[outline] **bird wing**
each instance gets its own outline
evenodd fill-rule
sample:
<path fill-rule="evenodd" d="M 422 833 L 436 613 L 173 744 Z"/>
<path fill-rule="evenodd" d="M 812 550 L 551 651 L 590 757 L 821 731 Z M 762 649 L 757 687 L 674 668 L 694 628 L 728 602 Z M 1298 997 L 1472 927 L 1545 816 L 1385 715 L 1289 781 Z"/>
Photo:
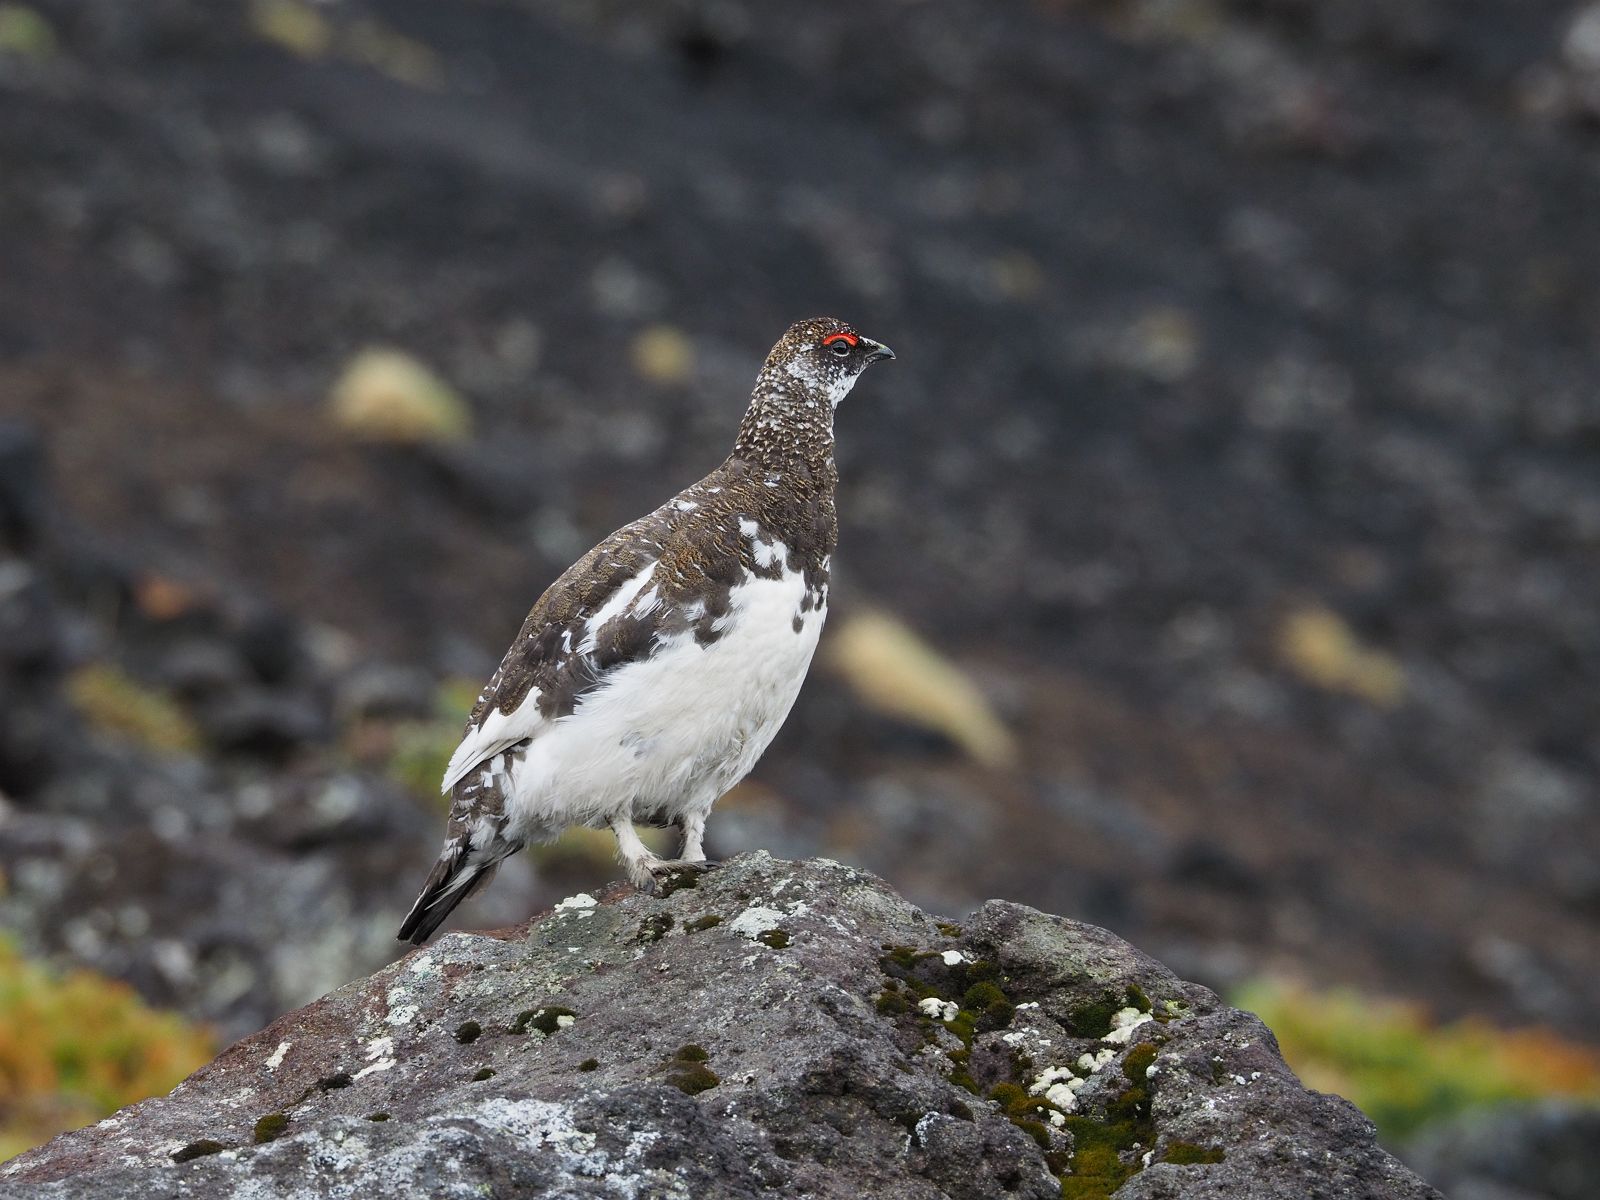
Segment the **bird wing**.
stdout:
<path fill-rule="evenodd" d="M 726 591 L 727 575 L 738 568 L 738 554 L 730 541 L 708 572 L 702 560 L 690 561 L 682 533 L 690 523 L 704 527 L 706 515 L 692 495 L 705 499 L 710 477 L 653 512 L 608 537 L 564 573 L 538 600 L 471 713 L 463 737 L 446 770 L 441 790 L 448 793 L 471 771 L 516 744 L 539 736 L 556 720 L 571 713 L 582 696 L 596 688 L 613 669 L 646 656 L 658 637 L 687 628 L 700 635 L 720 613 L 715 596 Z M 709 588 L 713 598 L 709 604 L 694 598 Z"/>
<path fill-rule="evenodd" d="M 603 542 L 560 577 L 539 599 L 471 712 L 464 735 L 446 770 L 441 789 L 448 793 L 469 771 L 510 747 L 539 735 L 549 724 L 572 711 L 579 697 L 597 684 L 604 672 L 647 651 L 655 630 L 651 617 L 660 604 L 660 589 L 651 587 L 659 559 L 651 542 L 624 537 L 622 531 Z"/>

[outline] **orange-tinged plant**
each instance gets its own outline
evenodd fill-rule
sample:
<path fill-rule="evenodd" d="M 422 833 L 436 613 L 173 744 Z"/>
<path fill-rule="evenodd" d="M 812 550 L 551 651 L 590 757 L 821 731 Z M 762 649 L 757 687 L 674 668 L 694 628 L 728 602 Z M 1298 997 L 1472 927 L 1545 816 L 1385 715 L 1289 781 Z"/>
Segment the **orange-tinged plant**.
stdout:
<path fill-rule="evenodd" d="M 58 1132 L 90 1123 L 134 1101 L 167 1091 L 215 1053 L 212 1034 L 174 1014 L 151 1009 L 125 984 L 83 969 L 61 974 L 25 958 L 8 940 L 0 937 L 0 1161 L 13 1156 Z"/>
<path fill-rule="evenodd" d="M 1434 1023 L 1420 1005 L 1363 996 L 1347 990 L 1318 992 L 1297 984 L 1265 979 L 1248 984 L 1229 998 L 1238 1006 L 1255 1011 L 1274 1032 L 1286 1060 L 1308 1086 L 1344 1096 L 1362 1109 L 1388 1138 L 1402 1139 L 1433 1119 L 1492 1104 L 1557 1096 L 1600 1102 L 1600 1048 L 1569 1041 L 1546 1029 L 1503 1030 L 1477 1017 L 1444 1024 Z"/>

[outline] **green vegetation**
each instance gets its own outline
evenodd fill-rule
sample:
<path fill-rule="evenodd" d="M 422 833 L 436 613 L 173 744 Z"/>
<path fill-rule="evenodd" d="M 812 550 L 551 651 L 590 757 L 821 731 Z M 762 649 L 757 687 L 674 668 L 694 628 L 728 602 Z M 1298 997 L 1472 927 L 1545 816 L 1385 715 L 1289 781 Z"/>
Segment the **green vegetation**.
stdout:
<path fill-rule="evenodd" d="M 1221 1148 L 1210 1148 L 1191 1143 L 1176 1142 L 1169 1145 L 1161 1161 L 1177 1165 L 1215 1164 L 1224 1160 L 1225 1154 Z"/>
<path fill-rule="evenodd" d="M 88 1124 L 132 1102 L 166 1092 L 214 1055 L 211 1033 L 174 1015 L 147 1008 L 129 986 L 83 970 L 60 974 L 24 958 L 8 940 L 0 936 L 0 1161 L 65 1130 Z"/>
<path fill-rule="evenodd" d="M 1014 1053 L 1007 1078 L 994 1082 L 992 1061 L 982 1069 L 983 1084 L 973 1075 L 972 1050 L 977 1034 L 1011 1025 L 1016 1004 L 1003 988 L 1009 983 L 994 963 L 983 960 L 945 961 L 942 953 L 885 943 L 879 963 L 887 979 L 874 1004 L 881 1016 L 918 1021 L 927 1042 L 935 1044 L 938 1025 L 956 1036 L 962 1046 L 947 1050 L 951 1082 L 976 1094 L 985 1094 L 1013 1124 L 1037 1141 L 1067 1200 L 1104 1200 L 1142 1168 L 1142 1155 L 1156 1145 L 1148 1075 L 1164 1033 L 1131 1047 L 1119 1066 L 1129 1085 L 1099 1112 L 1067 1113 L 1044 1095 L 1032 1095 L 1027 1087 L 1035 1066 L 1025 1054 Z M 1099 1038 L 1111 1029 L 1114 1015 L 1126 1008 L 1152 1013 L 1152 1001 L 1138 985 L 1131 984 L 1091 1000 L 1069 1014 L 1068 1025 L 1078 1037 Z M 1201 1147 L 1177 1148 L 1177 1161 L 1194 1163 L 1219 1161 L 1220 1153 Z M 939 1012 L 921 1004 L 932 998 L 942 1002 Z M 1172 1013 L 1165 1010 L 1157 1020 L 1171 1019 Z"/>
<path fill-rule="evenodd" d="M 1600 1101 L 1600 1052 L 1566 1041 L 1545 1030 L 1503 1030 L 1471 1018 L 1444 1025 L 1433 1024 L 1419 1006 L 1361 996 L 1349 991 L 1318 992 L 1283 982 L 1260 981 L 1237 991 L 1230 1002 L 1256 1012 L 1275 1034 L 1287 1062 L 1309 1087 L 1346 1096 L 1372 1118 L 1386 1139 L 1402 1139 L 1429 1121 L 1493 1103 L 1562 1096 Z"/>
<path fill-rule="evenodd" d="M 74 706 L 90 725 L 98 730 L 147 749 L 166 754 L 192 753 L 199 748 L 201 740 L 198 730 L 183 709 L 170 697 L 137 681 L 113 665 L 98 662 L 81 668 L 68 679 L 67 693 Z"/>
<path fill-rule="evenodd" d="M 521 1035 L 531 1029 L 536 1030 L 548 1036 L 553 1034 L 562 1027 L 562 1018 L 576 1018 L 576 1014 L 570 1009 L 559 1006 L 547 1006 L 536 1009 L 525 1010 L 519 1013 L 510 1032 Z"/>
<path fill-rule="evenodd" d="M 282 1136 L 287 1129 L 290 1117 L 280 1111 L 262 1116 L 255 1124 L 253 1132 L 254 1141 L 259 1144 L 271 1142 Z"/>
<path fill-rule="evenodd" d="M 58 40 L 54 29 L 48 21 L 31 7 L 13 3 L 0 4 L 0 53 L 11 53 L 35 59 L 48 59 L 58 51 Z"/>
<path fill-rule="evenodd" d="M 1080 1006 L 1069 1013 L 1067 1024 L 1070 1033 L 1079 1037 L 1102 1037 L 1111 1027 L 1113 1018 L 1122 1009 L 1132 1007 L 1141 1012 L 1152 1012 L 1152 1005 L 1144 991 L 1137 984 L 1128 984 L 1120 994 L 1107 992 L 1100 999 Z"/>
<path fill-rule="evenodd" d="M 439 787 L 450 758 L 460 740 L 466 717 L 477 699 L 477 686 L 461 678 L 441 684 L 434 698 L 432 718 L 425 720 L 385 720 L 374 718 L 359 721 L 344 730 L 344 747 L 359 763 L 378 769 L 427 804 L 448 804 L 448 800 L 440 796 Z"/>
<path fill-rule="evenodd" d="M 722 917 L 716 914 L 707 914 L 685 923 L 685 929 L 692 932 L 696 932 L 711 928 L 721 923 Z"/>
<path fill-rule="evenodd" d="M 646 917 L 641 923 L 636 938 L 639 943 L 650 944 L 660 940 L 673 927 L 674 919 L 669 913 L 659 912 Z"/>
<path fill-rule="evenodd" d="M 787 931 L 780 929 L 773 929 L 760 934 L 758 940 L 770 947 L 776 949 L 786 948 L 790 943 L 791 937 Z"/>
<path fill-rule="evenodd" d="M 170 1155 L 174 1162 L 181 1163 L 202 1157 L 218 1153 L 227 1148 L 224 1144 L 213 1139 L 200 1139 L 187 1145 Z"/>
<path fill-rule="evenodd" d="M 1129 1082 L 1136 1085 L 1144 1083 L 1147 1077 L 1149 1068 L 1153 1064 L 1158 1048 L 1153 1042 L 1143 1042 L 1133 1047 L 1126 1056 L 1122 1064 L 1122 1071 Z"/>
<path fill-rule="evenodd" d="M 710 1056 L 703 1047 L 693 1044 L 687 1044 L 679 1049 L 667 1064 L 668 1073 L 665 1081 L 692 1096 L 715 1087 L 720 1083 L 720 1078 L 707 1066 Z"/>

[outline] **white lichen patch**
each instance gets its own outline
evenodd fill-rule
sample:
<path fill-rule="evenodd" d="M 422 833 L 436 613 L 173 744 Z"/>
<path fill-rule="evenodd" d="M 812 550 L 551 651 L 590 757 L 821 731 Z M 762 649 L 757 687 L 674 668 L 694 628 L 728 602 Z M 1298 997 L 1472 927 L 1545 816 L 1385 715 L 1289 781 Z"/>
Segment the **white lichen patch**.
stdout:
<path fill-rule="evenodd" d="M 778 910 L 766 906 L 756 905 L 745 910 L 729 922 L 728 927 L 733 931 L 754 940 L 764 934 L 778 929 L 785 915 Z"/>
<path fill-rule="evenodd" d="M 564 1014 L 556 1015 L 555 1022 L 558 1028 L 566 1028 L 572 1026 L 576 1020 L 575 1016 Z"/>
<path fill-rule="evenodd" d="M 1028 1089 L 1029 1094 L 1042 1097 L 1064 1112 L 1073 1112 L 1077 1105 L 1076 1090 L 1086 1082 L 1074 1074 L 1070 1068 L 1062 1066 L 1048 1068 L 1039 1074 Z"/>
<path fill-rule="evenodd" d="M 1116 1057 L 1116 1051 L 1108 1048 L 1103 1048 L 1092 1054 L 1086 1053 L 1080 1056 L 1077 1064 L 1080 1070 L 1087 1073 L 1096 1073 Z"/>
<path fill-rule="evenodd" d="M 390 1069 L 395 1065 L 393 1037 L 383 1036 L 374 1039 L 368 1043 L 365 1055 L 369 1065 L 356 1072 L 353 1078 L 358 1080 L 372 1074 Z"/>
<path fill-rule="evenodd" d="M 918 1002 L 918 1009 L 926 1015 L 940 1021 L 947 1022 L 953 1020 L 959 1012 L 959 1006 L 954 1002 L 943 1000 L 936 997 L 927 997 Z"/>
<path fill-rule="evenodd" d="M 940 1122 L 944 1114 L 931 1111 L 924 1114 L 919 1120 L 914 1128 L 913 1137 L 915 1142 L 918 1146 L 925 1147 L 929 1144 L 928 1138 L 933 1126 Z"/>
<path fill-rule="evenodd" d="M 474 1123 L 512 1137 L 543 1160 L 555 1159 L 561 1171 L 577 1180 L 605 1180 L 607 1194 L 628 1200 L 688 1198 L 690 1194 L 685 1184 L 643 1164 L 658 1136 L 654 1131 L 643 1131 L 633 1136 L 619 1155 L 600 1149 L 595 1135 L 575 1126 L 569 1105 L 548 1101 L 499 1097 L 487 1099 L 465 1114 Z M 444 1119 L 435 1117 L 430 1123 L 442 1123 Z"/>
<path fill-rule="evenodd" d="M 282 1063 L 285 1056 L 292 1044 L 290 1041 L 284 1041 L 279 1043 L 273 1052 L 265 1061 L 265 1066 L 270 1070 L 274 1070 Z"/>
<path fill-rule="evenodd" d="M 391 1008 L 386 1018 L 388 1024 L 398 1027 L 409 1023 L 416 1018 L 420 1010 L 416 1004 L 400 1004 Z"/>
<path fill-rule="evenodd" d="M 1153 1019 L 1151 1014 L 1130 1006 L 1120 1010 L 1113 1016 L 1111 1030 L 1101 1039 L 1106 1042 L 1124 1045 L 1128 1044 L 1136 1028 Z"/>
<path fill-rule="evenodd" d="M 589 911 L 597 907 L 598 903 L 594 897 L 587 893 L 579 893 L 563 899 L 554 906 L 554 911 L 559 913 L 569 911 L 589 915 Z"/>
<path fill-rule="evenodd" d="M 425 952 L 414 957 L 408 968 L 409 973 L 419 977 L 423 977 L 442 974 L 441 968 L 433 954 Z"/>
<path fill-rule="evenodd" d="M 965 962 L 970 961 L 962 951 L 958 950 L 947 950 L 942 952 L 941 957 L 944 963 L 948 967 L 953 967 Z"/>

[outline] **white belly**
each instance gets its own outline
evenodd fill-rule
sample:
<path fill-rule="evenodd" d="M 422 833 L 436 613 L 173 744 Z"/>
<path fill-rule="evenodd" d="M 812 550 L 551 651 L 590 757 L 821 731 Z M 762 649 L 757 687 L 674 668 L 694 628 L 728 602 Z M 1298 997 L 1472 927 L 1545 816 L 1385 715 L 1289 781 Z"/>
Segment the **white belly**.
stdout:
<path fill-rule="evenodd" d="M 751 577 L 732 591 L 721 637 L 705 646 L 686 633 L 659 645 L 650 659 L 620 667 L 568 715 L 537 736 L 511 772 L 511 835 L 532 840 L 548 837 L 573 824 L 601 824 L 619 815 L 662 813 L 668 819 L 685 811 L 704 810 L 748 773 L 781 727 L 800 689 L 818 641 L 825 614 L 822 608 L 799 612 L 806 589 L 803 575 L 795 571 L 775 580 Z"/>

